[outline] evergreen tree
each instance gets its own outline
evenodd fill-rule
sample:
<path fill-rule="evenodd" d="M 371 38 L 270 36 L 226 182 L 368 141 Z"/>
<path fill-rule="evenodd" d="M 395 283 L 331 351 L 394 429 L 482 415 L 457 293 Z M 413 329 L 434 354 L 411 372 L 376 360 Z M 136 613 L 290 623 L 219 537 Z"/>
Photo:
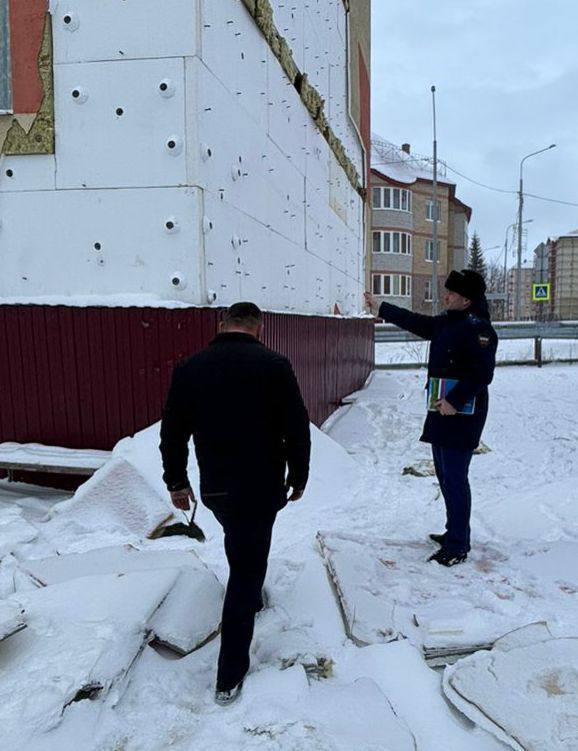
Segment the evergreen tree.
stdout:
<path fill-rule="evenodd" d="M 481 274 L 487 282 L 487 269 L 479 237 L 476 232 L 474 232 L 469 251 L 469 255 L 468 268 Z"/>

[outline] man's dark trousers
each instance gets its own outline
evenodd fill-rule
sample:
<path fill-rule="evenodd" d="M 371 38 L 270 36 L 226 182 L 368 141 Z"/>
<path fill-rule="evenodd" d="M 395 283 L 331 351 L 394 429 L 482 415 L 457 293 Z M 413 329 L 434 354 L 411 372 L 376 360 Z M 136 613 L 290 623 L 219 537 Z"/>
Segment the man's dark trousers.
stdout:
<path fill-rule="evenodd" d="M 217 691 L 231 690 L 243 679 L 249 668 L 250 660 L 249 653 L 254 627 L 255 614 L 262 608 L 261 594 L 266 574 L 273 527 L 277 511 L 257 512 L 234 510 L 212 510 L 225 532 L 224 546 L 230 570 L 223 610 L 221 632 L 221 647 L 218 662 Z"/>
<path fill-rule="evenodd" d="M 432 450 L 436 474 L 440 484 L 440 488 L 445 501 L 447 517 L 446 530 L 444 537 L 443 548 L 451 554 L 459 555 L 470 551 L 470 530 L 471 494 L 468 477 L 469 466 L 473 455 L 473 451 L 444 447 L 433 444 Z"/>

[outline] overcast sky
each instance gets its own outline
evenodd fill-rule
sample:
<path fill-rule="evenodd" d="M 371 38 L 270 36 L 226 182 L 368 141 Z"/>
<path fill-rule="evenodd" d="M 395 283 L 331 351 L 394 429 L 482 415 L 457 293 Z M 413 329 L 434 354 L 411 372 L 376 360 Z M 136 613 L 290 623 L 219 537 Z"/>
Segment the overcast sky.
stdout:
<path fill-rule="evenodd" d="M 372 130 L 395 144 L 410 143 L 414 152 L 432 154 L 431 84 L 436 84 L 438 156 L 460 172 L 477 181 L 502 189 L 517 190 L 520 158 L 553 142 L 558 147 L 527 160 L 524 167 L 524 189 L 529 193 L 578 203 L 578 3 L 574 0 L 416 0 L 409 2 L 373 0 L 372 79 Z M 450 171 L 447 176 L 457 183 L 457 196 L 473 208 L 470 236 L 477 230 L 484 248 L 503 244 L 506 226 L 517 219 L 517 196 L 498 193 L 479 187 Z M 528 225 L 527 257 L 539 241 L 578 228 L 578 206 L 567 206 L 526 198 L 523 217 L 534 221 Z M 488 252 L 489 257 L 503 256 L 501 249 Z"/>

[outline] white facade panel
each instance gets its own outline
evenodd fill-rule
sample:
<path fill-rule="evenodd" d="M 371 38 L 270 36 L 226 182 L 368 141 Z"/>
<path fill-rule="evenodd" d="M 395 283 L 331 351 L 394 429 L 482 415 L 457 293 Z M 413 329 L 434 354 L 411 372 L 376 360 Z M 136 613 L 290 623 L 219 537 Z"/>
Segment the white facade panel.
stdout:
<path fill-rule="evenodd" d="M 318 91 L 326 102 L 329 96 L 330 35 L 326 20 L 328 2 L 314 4 L 308 4 L 305 13 L 304 36 L 305 41 L 303 71 L 308 74 L 309 81 Z"/>
<path fill-rule="evenodd" d="M 267 97 L 267 60 L 269 49 L 267 42 L 242 2 L 215 2 L 215 0 L 202 0 L 202 58 L 205 65 L 245 110 L 251 119 L 263 127 L 266 122 L 268 108 Z"/>
<path fill-rule="evenodd" d="M 53 155 L 31 155 L 9 156 L 3 155 L 0 164 L 0 193 L 7 193 L 21 191 L 54 190 L 55 186 L 55 160 Z M 0 203 L 0 218 L 2 216 Z"/>
<path fill-rule="evenodd" d="M 199 227 L 198 191 L 193 188 L 174 189 L 78 191 L 50 191 L 4 194 L 0 199 L 2 222 L 0 237 L 2 252 L 2 273 L 0 277 L 0 296 L 95 295 L 125 293 L 161 295 L 166 298 L 206 303 L 206 292 L 204 286 Z M 182 280 L 177 287 L 173 282 L 176 275 Z"/>
<path fill-rule="evenodd" d="M 53 27 L 55 58 L 56 63 L 192 56 L 198 53 L 199 19 L 197 11 L 198 0 L 92 0 L 51 0 L 50 7 L 54 20 Z"/>
<path fill-rule="evenodd" d="M 292 51 L 293 57 L 299 69 L 304 71 L 304 60 L 305 44 L 304 23 L 305 9 L 306 3 L 302 2 L 288 2 L 285 0 L 271 0 L 271 4 L 273 8 L 275 21 L 278 31 L 286 40 Z"/>
<path fill-rule="evenodd" d="M 56 67 L 55 76 L 57 188 L 80 188 L 173 186 L 186 185 L 184 66 L 183 59 L 148 60 L 60 65 Z"/>
<path fill-rule="evenodd" d="M 200 61 L 187 61 L 187 100 L 192 100 L 196 95 L 203 103 L 203 108 L 197 113 L 195 126 L 188 131 L 193 134 L 193 141 L 189 141 L 189 153 L 196 166 L 189 166 L 189 171 L 198 185 L 222 196 L 224 200 L 291 241 L 303 245 L 304 232 L 303 191 L 304 179 L 292 163 L 268 137 L 266 129 L 259 128 L 236 99 L 212 74 Z M 197 139 L 206 146 L 199 149 L 195 143 Z M 234 132 L 229 136 L 232 122 Z"/>
<path fill-rule="evenodd" d="M 55 104 L 56 156 L 4 157 L 0 171 L 0 257 L 4 263 L 0 283 L 0 296 L 149 294 L 196 304 L 229 304 L 239 299 L 250 299 L 268 309 L 327 314 L 337 305 L 344 314 L 358 313 L 362 306 L 364 247 L 363 204 L 241 0 L 79 0 L 53 0 L 55 52 Z M 347 86 L 346 14 L 341 0 L 285 3 L 273 0 L 276 25 L 293 50 L 296 63 L 326 100 L 325 112 L 361 174 L 363 150 L 348 111 Z"/>
<path fill-rule="evenodd" d="M 240 299 L 258 300 L 260 304 L 274 310 L 304 309 L 304 290 L 296 288 L 294 281 L 298 269 L 304 265 L 305 255 L 301 246 L 291 242 L 249 215 L 245 214 L 216 195 L 205 191 L 205 217 L 210 221 L 205 223 L 205 248 L 207 267 L 207 286 L 210 294 L 214 291 L 216 305 L 228 305 Z"/>
<path fill-rule="evenodd" d="M 268 63 L 268 131 L 270 139 L 274 142 L 296 169 L 304 175 L 306 168 L 306 162 L 307 142 L 306 135 L 311 119 L 294 87 L 287 78 L 274 55 L 269 52 Z"/>

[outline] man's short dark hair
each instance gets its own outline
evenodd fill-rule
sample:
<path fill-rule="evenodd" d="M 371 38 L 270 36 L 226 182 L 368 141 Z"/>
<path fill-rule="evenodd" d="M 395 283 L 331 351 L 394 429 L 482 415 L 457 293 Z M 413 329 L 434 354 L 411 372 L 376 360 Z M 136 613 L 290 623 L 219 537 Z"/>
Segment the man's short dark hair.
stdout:
<path fill-rule="evenodd" d="M 263 323 L 263 315 L 258 306 L 250 302 L 240 302 L 234 304 L 227 309 L 223 316 L 223 323 L 226 325 L 232 325 L 244 327 L 256 328 Z"/>

